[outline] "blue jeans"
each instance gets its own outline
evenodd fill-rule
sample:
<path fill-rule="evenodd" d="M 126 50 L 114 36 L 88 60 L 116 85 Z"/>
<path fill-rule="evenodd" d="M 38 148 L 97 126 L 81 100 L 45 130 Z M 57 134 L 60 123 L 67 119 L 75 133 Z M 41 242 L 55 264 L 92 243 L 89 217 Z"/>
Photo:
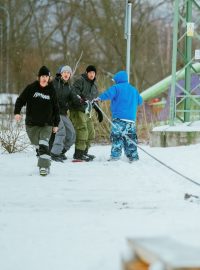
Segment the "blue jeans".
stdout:
<path fill-rule="evenodd" d="M 121 158 L 120 157 L 122 153 L 122 148 L 124 148 L 124 152 L 126 156 L 129 160 L 137 160 L 139 159 L 137 149 L 137 141 L 138 143 L 136 131 L 135 122 L 130 122 L 118 119 L 114 119 L 113 122 L 110 138 L 112 143 L 111 153 L 111 157 L 115 159 Z"/>

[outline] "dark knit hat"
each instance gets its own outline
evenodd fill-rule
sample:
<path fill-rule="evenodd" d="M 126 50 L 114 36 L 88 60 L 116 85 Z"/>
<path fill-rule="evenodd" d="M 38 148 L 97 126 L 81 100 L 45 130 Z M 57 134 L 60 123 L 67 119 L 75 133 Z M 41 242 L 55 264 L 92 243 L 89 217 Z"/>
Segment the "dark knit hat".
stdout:
<path fill-rule="evenodd" d="M 39 71 L 38 74 L 39 77 L 44 75 L 49 76 L 50 76 L 50 72 L 48 68 L 46 66 L 42 66 Z"/>
<path fill-rule="evenodd" d="M 92 65 L 89 65 L 86 69 L 86 71 L 87 73 L 91 71 L 94 71 L 96 74 L 97 70 L 96 72 L 96 67 Z"/>

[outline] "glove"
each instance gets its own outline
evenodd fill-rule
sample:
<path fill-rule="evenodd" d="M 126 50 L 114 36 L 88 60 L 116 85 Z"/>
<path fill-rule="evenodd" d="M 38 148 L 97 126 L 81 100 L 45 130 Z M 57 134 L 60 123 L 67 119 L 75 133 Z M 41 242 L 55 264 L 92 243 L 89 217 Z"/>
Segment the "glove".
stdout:
<path fill-rule="evenodd" d="M 80 104 L 83 105 L 87 104 L 87 102 L 85 98 L 80 98 Z"/>
<path fill-rule="evenodd" d="M 91 117 L 92 110 L 92 106 L 91 102 L 87 101 L 85 101 L 86 106 L 85 109 L 85 113 L 89 115 L 90 119 Z"/>
<path fill-rule="evenodd" d="M 77 97 L 81 105 L 83 105 L 88 104 L 86 102 L 87 100 L 83 97 L 79 95 L 77 95 Z"/>
<path fill-rule="evenodd" d="M 98 121 L 101 123 L 103 120 L 103 115 L 101 111 L 96 105 L 94 102 L 94 106 L 93 106 L 95 110 L 97 113 Z"/>
<path fill-rule="evenodd" d="M 92 100 L 93 103 L 97 102 L 97 103 L 102 100 L 98 97 Z"/>

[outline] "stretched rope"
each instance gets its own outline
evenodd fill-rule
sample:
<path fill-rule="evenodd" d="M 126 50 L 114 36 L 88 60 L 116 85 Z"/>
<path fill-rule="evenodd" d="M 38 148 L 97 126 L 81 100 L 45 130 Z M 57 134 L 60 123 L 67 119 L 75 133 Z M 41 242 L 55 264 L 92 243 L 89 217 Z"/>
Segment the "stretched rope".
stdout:
<path fill-rule="evenodd" d="M 200 183 L 186 176 L 179 172 L 175 169 L 163 162 L 147 151 L 142 148 L 142 147 L 138 145 L 126 135 L 124 135 L 127 139 L 131 140 L 132 143 L 142 151 L 149 156 L 167 168 L 183 178 L 191 182 L 196 185 L 200 186 Z M 116 125 L 112 122 L 102 109 L 98 106 L 97 102 L 95 102 L 95 104 L 99 109 L 110 124 L 117 129 Z"/>

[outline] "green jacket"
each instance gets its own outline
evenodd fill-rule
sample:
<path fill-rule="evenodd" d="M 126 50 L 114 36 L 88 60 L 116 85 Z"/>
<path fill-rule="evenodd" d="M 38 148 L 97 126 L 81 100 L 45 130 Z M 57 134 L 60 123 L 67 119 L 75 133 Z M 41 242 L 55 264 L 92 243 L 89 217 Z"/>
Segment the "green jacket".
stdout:
<path fill-rule="evenodd" d="M 84 101 L 88 101 L 87 100 L 91 101 L 98 96 L 99 93 L 98 92 L 97 86 L 95 82 L 95 78 L 93 81 L 89 80 L 86 74 L 82 74 L 77 80 L 75 80 L 72 86 L 72 90 L 75 94 L 81 98 L 82 102 L 79 103 L 81 104 L 77 104 L 77 102 L 71 103 L 70 109 L 73 110 L 75 110 L 85 112 L 86 104 L 85 106 Z"/>

